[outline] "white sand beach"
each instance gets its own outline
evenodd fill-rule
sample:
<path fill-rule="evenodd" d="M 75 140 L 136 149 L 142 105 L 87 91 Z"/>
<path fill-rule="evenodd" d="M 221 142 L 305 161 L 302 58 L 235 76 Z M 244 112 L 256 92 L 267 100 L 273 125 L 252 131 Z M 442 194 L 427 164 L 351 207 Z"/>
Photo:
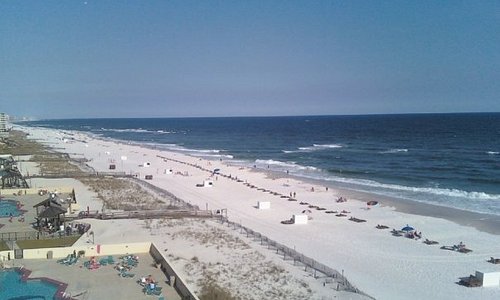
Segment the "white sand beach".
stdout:
<path fill-rule="evenodd" d="M 468 288 L 458 285 L 459 278 L 468 276 L 476 271 L 500 271 L 500 265 L 488 264 L 489 257 L 500 257 L 500 236 L 444 219 L 399 211 L 379 197 L 373 196 L 380 204 L 369 208 L 365 201 L 357 200 L 339 190 L 318 185 L 285 176 L 269 176 L 266 172 L 230 165 L 223 161 L 202 159 L 177 153 L 157 150 L 99 139 L 77 132 L 66 132 L 44 129 L 22 127 L 32 139 L 41 140 L 58 151 L 66 153 L 75 158 L 87 158 L 87 164 L 98 172 L 115 171 L 135 175 L 143 180 L 147 174 L 154 176 L 149 182 L 202 209 L 226 209 L 229 220 L 242 224 L 270 238 L 343 273 L 352 284 L 365 293 L 377 299 L 500 299 L 500 288 Z M 179 262 L 189 260 L 196 256 L 198 260 L 206 263 L 206 268 L 217 268 L 207 263 L 216 264 L 214 249 L 218 242 L 211 242 L 201 249 L 189 249 L 189 239 L 174 238 L 167 224 L 145 227 L 144 221 L 134 220 L 107 221 L 91 220 L 96 240 L 103 243 L 152 240 L 172 252 Z M 302 277 L 312 291 L 294 289 L 292 299 L 305 299 L 355 298 L 359 295 L 336 292 L 334 286 L 323 285 L 323 281 L 311 277 L 289 261 L 285 271 Z M 423 234 L 423 238 L 416 240 L 391 234 L 390 230 L 394 228 L 399 230 L 408 224 Z M 306 225 L 286 225 L 279 223 L 305 211 L 311 218 Z M 279 257 L 261 247 L 253 260 L 279 262 Z M 102 210 L 102 204 L 91 195 L 82 196 L 82 207 L 89 206 L 91 210 Z M 463 242 L 473 252 L 463 253 L 439 249 L 442 246 L 450 246 Z M 296 193 L 297 202 L 250 187 L 246 183 L 285 195 Z M 241 182 L 207 172 L 190 165 L 197 165 L 210 170 L 218 168 L 221 173 L 239 178 Z M 260 210 L 255 207 L 258 201 L 271 202 L 270 210 Z M 230 256 L 226 259 L 241 260 L 241 265 L 249 263 L 244 256 Z M 347 211 L 346 217 L 336 217 L 335 212 L 328 215 L 325 211 Z M 196 285 L 196 271 L 184 273 Z M 213 182 L 213 187 L 196 187 L 208 179 Z M 438 241 L 439 245 L 427 245 L 422 242 L 426 239 Z M 347 195 L 347 202 L 337 203 L 336 198 Z M 252 249 L 259 246 L 245 240 L 241 245 L 248 245 Z M 367 221 L 360 223 L 349 221 L 350 216 Z M 233 231 L 232 236 L 244 240 L 244 236 Z M 38 186 L 51 184 L 47 181 L 35 181 Z M 203 230 L 201 224 L 192 224 L 191 228 Z M 387 225 L 388 229 L 375 229 L 378 224 Z M 210 228 L 221 229 L 221 224 L 213 223 Z M 115 164 L 116 170 L 109 170 L 109 164 Z M 317 206 L 326 210 L 318 210 L 308 205 Z M 31 173 L 36 172 L 36 167 L 30 167 Z M 179 255 L 179 249 L 184 249 L 184 255 Z M 282 288 L 286 290 L 286 284 L 279 283 Z M 276 299 L 272 296 L 265 295 L 269 299 Z"/>

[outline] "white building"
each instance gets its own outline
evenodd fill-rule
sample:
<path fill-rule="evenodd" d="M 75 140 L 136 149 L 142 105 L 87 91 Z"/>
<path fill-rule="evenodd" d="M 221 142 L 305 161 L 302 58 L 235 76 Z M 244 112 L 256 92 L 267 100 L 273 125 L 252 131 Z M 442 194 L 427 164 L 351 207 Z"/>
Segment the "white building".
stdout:
<path fill-rule="evenodd" d="M 8 137 L 8 129 L 7 125 L 8 121 L 8 115 L 7 115 L 4 113 L 0 113 L 0 139 L 4 139 Z"/>

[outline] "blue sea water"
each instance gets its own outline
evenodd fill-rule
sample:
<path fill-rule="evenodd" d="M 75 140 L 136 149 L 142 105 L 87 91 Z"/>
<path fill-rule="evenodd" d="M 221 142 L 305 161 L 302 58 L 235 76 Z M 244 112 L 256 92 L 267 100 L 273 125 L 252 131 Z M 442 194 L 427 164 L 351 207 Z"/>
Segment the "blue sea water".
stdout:
<path fill-rule="evenodd" d="M 472 114 L 427 114 L 336 116 L 256 117 L 208 118 L 105 119 L 48 120 L 25 123 L 25 125 L 82 131 L 103 137 L 141 144 L 153 147 L 183 152 L 192 155 L 225 160 L 234 163 L 281 171 L 288 171 L 293 175 L 320 180 L 345 188 L 469 210 L 500 215 L 500 113 Z"/>

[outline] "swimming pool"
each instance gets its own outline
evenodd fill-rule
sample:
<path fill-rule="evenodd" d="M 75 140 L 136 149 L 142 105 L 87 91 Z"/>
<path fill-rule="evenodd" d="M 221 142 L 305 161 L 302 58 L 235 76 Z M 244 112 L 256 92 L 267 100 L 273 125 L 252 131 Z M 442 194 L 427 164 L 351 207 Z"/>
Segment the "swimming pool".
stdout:
<path fill-rule="evenodd" d="M 21 281 L 22 274 L 16 270 L 7 270 L 5 271 L 0 271 L 0 299 L 47 299 L 45 300 L 54 299 L 59 286 L 40 280 L 33 280 Z"/>
<path fill-rule="evenodd" d="M 17 205 L 17 201 L 11 200 L 0 200 L 0 211 L 1 213 L 0 218 L 10 217 L 12 215 L 13 217 L 17 217 L 23 214 L 24 211 L 18 209 Z"/>

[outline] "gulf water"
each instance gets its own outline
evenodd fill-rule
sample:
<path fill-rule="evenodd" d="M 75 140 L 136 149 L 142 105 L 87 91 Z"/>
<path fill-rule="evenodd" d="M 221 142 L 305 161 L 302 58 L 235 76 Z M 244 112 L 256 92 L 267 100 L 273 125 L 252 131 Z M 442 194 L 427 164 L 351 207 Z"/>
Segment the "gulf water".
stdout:
<path fill-rule="evenodd" d="M 231 163 L 285 172 L 298 176 L 319 180 L 345 188 L 479 212 L 500 215 L 500 113 L 478 114 L 419 114 L 397 115 L 327 116 L 205 118 L 93 119 L 47 120 L 25 123 L 26 125 L 87 132 L 93 135 L 163 149 L 177 151 L 196 156 L 224 160 Z"/>

